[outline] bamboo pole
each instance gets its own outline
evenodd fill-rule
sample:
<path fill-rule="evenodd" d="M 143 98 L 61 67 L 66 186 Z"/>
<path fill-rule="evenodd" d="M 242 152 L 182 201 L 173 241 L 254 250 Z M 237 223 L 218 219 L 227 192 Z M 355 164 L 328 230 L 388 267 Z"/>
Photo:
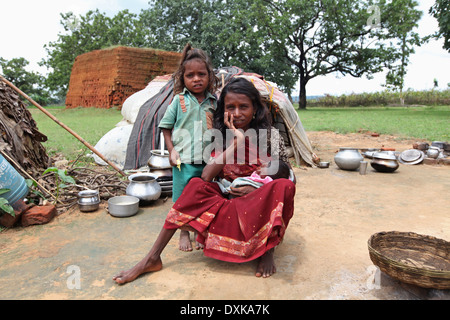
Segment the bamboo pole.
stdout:
<path fill-rule="evenodd" d="M 75 132 L 60 121 L 36 102 L 18 88 L 10 82 L 0 75 L 0 80 L 4 81 L 7 84 L 13 89 L 20 94 L 31 103 L 58 124 L 70 133 L 87 147 L 96 154 L 113 168 L 117 171 L 123 176 L 127 175 L 120 169 L 110 161 L 107 159 L 97 150 L 80 136 Z"/>

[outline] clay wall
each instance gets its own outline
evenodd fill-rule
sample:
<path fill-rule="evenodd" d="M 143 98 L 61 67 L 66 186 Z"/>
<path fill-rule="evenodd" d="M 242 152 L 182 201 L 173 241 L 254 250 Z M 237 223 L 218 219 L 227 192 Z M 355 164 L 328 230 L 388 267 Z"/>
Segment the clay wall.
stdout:
<path fill-rule="evenodd" d="M 66 108 L 87 107 L 107 108 L 116 107 L 120 109 L 125 99 L 134 93 L 143 89 L 157 76 L 171 74 L 177 69 L 181 57 L 181 53 L 150 49 L 123 47 L 108 48 L 110 49 L 97 50 L 78 56 L 75 60 L 72 70 L 66 102 Z"/>

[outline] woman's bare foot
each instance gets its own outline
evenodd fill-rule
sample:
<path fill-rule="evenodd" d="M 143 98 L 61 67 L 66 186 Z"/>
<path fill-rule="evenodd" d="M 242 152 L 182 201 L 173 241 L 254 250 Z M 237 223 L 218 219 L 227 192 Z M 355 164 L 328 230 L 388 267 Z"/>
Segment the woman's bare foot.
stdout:
<path fill-rule="evenodd" d="M 180 230 L 179 249 L 182 251 L 188 252 L 193 250 L 190 238 L 190 235 L 188 231 L 184 230 Z"/>
<path fill-rule="evenodd" d="M 260 258 L 256 271 L 256 277 L 261 277 L 266 278 L 271 276 L 272 274 L 276 273 L 276 269 L 274 261 L 273 254 L 274 250 L 272 249 L 268 251 Z"/>
<path fill-rule="evenodd" d="M 116 283 L 120 284 L 124 284 L 135 280 L 136 278 L 145 273 L 158 271 L 162 269 L 162 261 L 158 256 L 158 259 L 154 260 L 146 258 L 139 262 L 137 265 L 130 269 L 125 271 L 121 271 L 118 275 L 114 276 L 113 279 Z"/>

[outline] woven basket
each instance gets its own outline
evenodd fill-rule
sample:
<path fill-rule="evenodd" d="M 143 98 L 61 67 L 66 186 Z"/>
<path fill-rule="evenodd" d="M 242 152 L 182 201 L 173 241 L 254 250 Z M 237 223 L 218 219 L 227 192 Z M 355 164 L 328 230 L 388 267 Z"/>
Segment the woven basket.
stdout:
<path fill-rule="evenodd" d="M 435 238 L 430 236 L 422 235 L 410 232 L 401 232 L 393 231 L 391 232 L 382 232 L 374 234 L 368 239 L 368 246 L 370 258 L 375 265 L 379 267 L 381 271 L 398 280 L 407 283 L 416 285 L 424 288 L 445 289 L 450 289 L 450 242 Z"/>

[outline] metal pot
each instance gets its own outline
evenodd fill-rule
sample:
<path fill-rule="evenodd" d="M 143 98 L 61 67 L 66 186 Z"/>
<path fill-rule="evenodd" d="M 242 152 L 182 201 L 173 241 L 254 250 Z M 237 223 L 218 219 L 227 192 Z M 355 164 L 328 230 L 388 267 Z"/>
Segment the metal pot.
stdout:
<path fill-rule="evenodd" d="M 132 175 L 128 178 L 130 182 L 126 189 L 126 194 L 132 196 L 136 197 L 143 201 L 151 201 L 156 200 L 160 197 L 161 193 L 161 188 L 156 178 L 153 174 L 149 173 L 138 173 Z"/>
<path fill-rule="evenodd" d="M 318 167 L 321 168 L 328 168 L 330 164 L 330 162 L 322 161 L 320 163 L 319 161 Z"/>
<path fill-rule="evenodd" d="M 163 177 L 172 177 L 172 170 L 171 168 L 163 169 L 154 169 L 150 168 L 150 173 L 154 175 L 157 179 Z"/>
<path fill-rule="evenodd" d="M 378 153 L 374 153 L 373 158 L 371 162 L 371 166 L 376 170 L 380 172 L 393 172 L 397 170 L 399 166 L 399 164 L 396 157 L 394 153 L 376 152 Z"/>
<path fill-rule="evenodd" d="M 401 153 L 397 159 L 401 164 L 412 165 L 422 162 L 425 157 L 425 153 L 423 151 L 416 149 L 411 149 L 401 152 Z"/>
<path fill-rule="evenodd" d="M 84 212 L 88 212 L 97 210 L 99 207 L 100 200 L 99 196 L 99 192 L 96 190 L 83 190 L 78 193 L 78 204 L 80 211 Z"/>
<path fill-rule="evenodd" d="M 151 150 L 151 155 L 148 161 L 148 166 L 152 169 L 165 169 L 173 167 L 170 164 L 169 157 L 169 153 L 167 150 L 163 150 L 163 154 L 161 154 L 161 150 Z"/>
<path fill-rule="evenodd" d="M 433 141 L 431 145 L 431 146 L 436 147 L 439 149 L 444 149 L 444 146 L 445 142 L 441 141 Z"/>
<path fill-rule="evenodd" d="M 445 152 L 446 151 L 449 152 L 450 150 L 450 143 L 447 143 L 447 142 L 443 144 L 443 148 Z"/>
<path fill-rule="evenodd" d="M 441 150 L 437 147 L 430 146 L 427 151 L 427 157 L 430 158 L 437 159 L 439 155 L 440 151 Z"/>
<path fill-rule="evenodd" d="M 132 196 L 118 196 L 108 199 L 108 211 L 112 216 L 119 217 L 127 217 L 135 215 L 139 209 L 139 198 Z"/>
<path fill-rule="evenodd" d="M 335 155 L 334 160 L 336 164 L 340 169 L 353 171 L 358 169 L 360 165 L 360 161 L 363 161 L 363 158 L 357 148 L 351 148 L 343 147 L 341 148 L 340 148 L 338 153 Z"/>

